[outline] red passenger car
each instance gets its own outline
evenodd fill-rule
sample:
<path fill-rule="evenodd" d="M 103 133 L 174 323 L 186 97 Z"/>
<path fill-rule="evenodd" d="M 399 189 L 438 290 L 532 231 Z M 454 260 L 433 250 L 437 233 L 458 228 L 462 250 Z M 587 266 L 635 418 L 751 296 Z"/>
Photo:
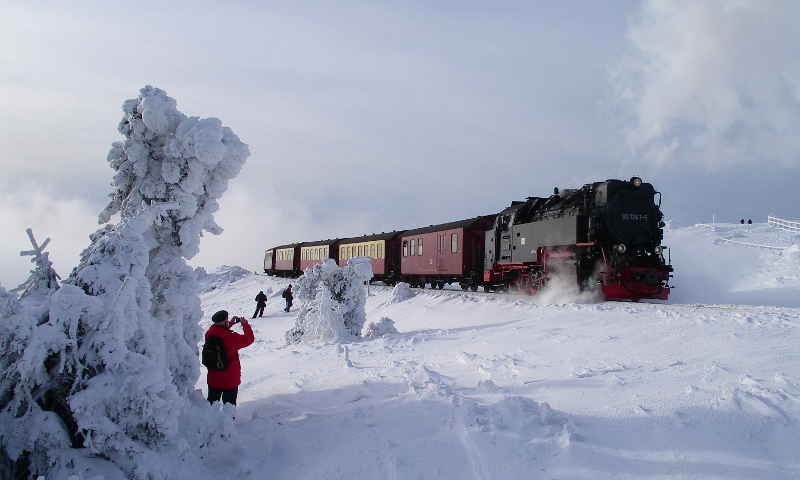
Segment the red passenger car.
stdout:
<path fill-rule="evenodd" d="M 477 289 L 481 282 L 483 266 L 485 233 L 493 224 L 495 215 L 491 215 L 447 223 L 403 232 L 400 237 L 401 261 L 401 278 L 414 286 L 423 286 L 430 281 L 432 287 L 443 288 L 445 283 L 459 282 L 463 288 Z"/>
<path fill-rule="evenodd" d="M 373 269 L 373 280 L 382 281 L 392 284 L 398 279 L 400 272 L 400 261 L 399 238 L 400 232 L 390 232 L 343 239 L 338 242 L 338 262 L 340 266 L 345 266 L 350 258 L 359 257 L 370 257 Z"/>

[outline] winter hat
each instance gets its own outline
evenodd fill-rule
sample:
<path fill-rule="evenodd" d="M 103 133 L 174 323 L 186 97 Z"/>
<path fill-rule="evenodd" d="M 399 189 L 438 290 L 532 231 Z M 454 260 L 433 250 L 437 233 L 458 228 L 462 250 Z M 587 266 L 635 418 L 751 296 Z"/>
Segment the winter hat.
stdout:
<path fill-rule="evenodd" d="M 224 323 L 228 318 L 228 312 L 224 310 L 221 310 L 212 315 L 212 320 L 215 324 Z"/>

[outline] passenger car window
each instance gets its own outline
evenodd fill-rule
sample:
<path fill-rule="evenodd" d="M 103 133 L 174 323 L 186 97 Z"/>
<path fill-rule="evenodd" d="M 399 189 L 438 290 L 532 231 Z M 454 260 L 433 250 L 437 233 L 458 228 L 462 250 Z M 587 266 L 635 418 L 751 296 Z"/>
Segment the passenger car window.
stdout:
<path fill-rule="evenodd" d="M 451 236 L 451 252 L 453 253 L 457 253 L 458 251 L 458 235 L 454 232 Z"/>
<path fill-rule="evenodd" d="M 407 240 L 403 240 L 402 245 L 402 251 L 403 257 L 409 256 L 408 255 L 408 242 Z"/>
<path fill-rule="evenodd" d="M 421 237 L 418 241 L 418 255 L 421 256 L 423 255 L 423 240 Z"/>

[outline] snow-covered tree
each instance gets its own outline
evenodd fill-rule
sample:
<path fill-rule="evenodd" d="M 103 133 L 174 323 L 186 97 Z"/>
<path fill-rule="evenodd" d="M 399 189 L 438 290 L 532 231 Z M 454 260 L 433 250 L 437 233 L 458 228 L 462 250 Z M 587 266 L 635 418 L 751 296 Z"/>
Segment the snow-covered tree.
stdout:
<path fill-rule="evenodd" d="M 82 254 L 80 262 L 58 291 L 50 294 L 48 308 L 37 321 L 23 309 L 8 322 L 18 328 L 15 357 L 2 351 L 2 361 L 28 383 L 14 388 L 4 381 L 0 387 L 0 427 L 15 434 L 0 437 L 3 450 L 12 461 L 29 463 L 31 472 L 42 472 L 59 461 L 58 448 L 81 446 L 114 462 L 133 477 L 165 477 L 168 472 L 156 472 L 145 459 L 159 448 L 176 443 L 178 421 L 199 376 L 197 344 L 202 334 L 198 323 L 202 314 L 195 274 L 185 261 L 197 253 L 202 232 L 221 233 L 212 216 L 230 179 L 238 173 L 249 154 L 247 146 L 218 120 L 187 117 L 176 109 L 176 102 L 161 90 L 147 86 L 136 99 L 125 101 L 119 130 L 126 140 L 113 144 L 107 160 L 116 172 L 110 203 L 100 215 L 100 222 L 107 224 L 90 236 L 91 244 Z M 45 427 L 31 428 L 40 417 L 52 420 Z M 116 215 L 120 215 L 117 223 L 107 223 Z"/>
<path fill-rule="evenodd" d="M 285 335 L 287 343 L 311 342 L 315 341 L 333 343 L 347 341 L 359 336 L 366 319 L 365 309 L 367 294 L 365 285 L 372 277 L 372 269 L 368 259 L 357 257 L 350 260 L 346 267 L 339 267 L 334 260 L 329 259 L 306 270 L 299 280 L 296 295 L 302 302 L 295 325 Z"/>
<path fill-rule="evenodd" d="M 393 289 L 387 302 L 389 304 L 401 303 L 412 298 L 416 296 L 416 293 L 411 289 L 409 284 L 405 282 L 398 282 Z"/>
<path fill-rule="evenodd" d="M 20 252 L 25 256 L 31 256 L 34 266 L 27 280 L 10 293 L 0 288 L 0 444 L 0 472 L 9 478 L 26 478 L 30 471 L 46 471 L 49 466 L 47 451 L 69 447 L 73 442 L 60 423 L 69 421 L 70 414 L 63 421 L 58 413 L 64 410 L 68 391 L 64 389 L 60 378 L 63 373 L 62 358 L 58 353 L 69 348 L 69 340 L 64 332 L 48 323 L 52 295 L 58 288 L 58 277 L 45 251 L 49 239 L 39 246 L 30 228 L 26 230 L 32 245 L 32 250 Z"/>
<path fill-rule="evenodd" d="M 371 338 L 398 333 L 393 320 L 387 317 L 381 317 L 379 321 L 372 321 L 365 324 L 361 332 L 361 337 L 366 338 Z"/>
<path fill-rule="evenodd" d="M 58 289 L 58 281 L 60 278 L 53 268 L 52 263 L 49 259 L 49 253 L 44 251 L 51 239 L 47 238 L 40 246 L 37 242 L 31 228 L 27 228 L 26 233 L 31 243 L 33 249 L 26 251 L 19 252 L 23 256 L 30 256 L 34 267 L 28 280 L 16 289 L 22 297 L 33 295 L 47 295 Z"/>

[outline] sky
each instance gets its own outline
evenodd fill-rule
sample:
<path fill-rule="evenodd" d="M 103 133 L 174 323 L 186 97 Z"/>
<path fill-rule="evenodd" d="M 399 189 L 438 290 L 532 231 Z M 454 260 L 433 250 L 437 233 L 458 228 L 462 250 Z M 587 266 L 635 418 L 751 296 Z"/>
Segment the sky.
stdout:
<path fill-rule="evenodd" d="M 223 198 L 216 220 L 226 231 L 220 236 L 207 235 L 192 263 L 210 268 L 227 263 L 258 270 L 267 246 L 407 228 L 498 212 L 513 200 L 611 178 L 643 177 L 663 193 L 663 211 L 677 225 L 748 218 L 760 223 L 769 214 L 799 218 L 800 112 L 799 2 L 771 0 L 563 2 L 384 1 L 299 3 L 295 2 L 56 2 L 0 0 L 0 196 L 0 220 L 6 231 L 0 246 L 0 284 L 9 289 L 23 281 L 31 265 L 18 253 L 30 246 L 24 229 L 52 239 L 49 249 L 56 270 L 65 278 L 75 266 L 109 194 L 112 171 L 105 160 L 111 144 L 121 138 L 116 130 L 123 102 L 147 84 L 166 90 L 186 115 L 219 118 L 250 146 L 252 156 Z"/>

